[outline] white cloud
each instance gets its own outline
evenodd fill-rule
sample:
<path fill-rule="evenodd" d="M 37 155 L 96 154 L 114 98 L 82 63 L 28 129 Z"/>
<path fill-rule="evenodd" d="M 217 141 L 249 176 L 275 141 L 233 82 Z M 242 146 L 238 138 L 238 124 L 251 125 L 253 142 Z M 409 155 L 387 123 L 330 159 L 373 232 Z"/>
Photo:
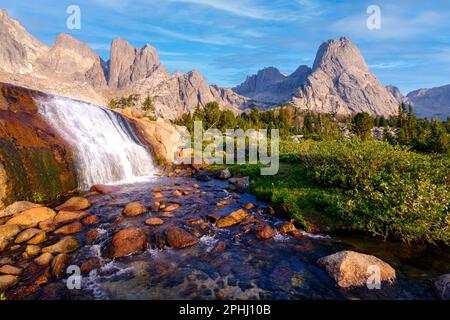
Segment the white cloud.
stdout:
<path fill-rule="evenodd" d="M 202 6 L 229 13 L 237 16 L 261 20 L 288 20 L 292 19 L 292 15 L 287 12 L 282 13 L 277 11 L 272 8 L 265 8 L 247 0 L 168 0 L 172 2 L 184 3 Z"/>
<path fill-rule="evenodd" d="M 146 25 L 145 27 L 149 30 L 156 33 L 166 36 L 181 40 L 200 43 L 218 45 L 231 45 L 236 43 L 235 39 L 225 36 L 217 34 L 213 35 L 199 35 L 195 36 L 174 31 L 166 29 L 161 27 L 153 26 Z"/>

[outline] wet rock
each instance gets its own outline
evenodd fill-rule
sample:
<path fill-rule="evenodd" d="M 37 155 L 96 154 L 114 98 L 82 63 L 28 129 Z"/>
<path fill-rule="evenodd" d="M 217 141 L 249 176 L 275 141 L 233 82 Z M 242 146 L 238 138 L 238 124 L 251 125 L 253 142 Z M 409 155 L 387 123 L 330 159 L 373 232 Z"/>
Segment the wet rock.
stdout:
<path fill-rule="evenodd" d="M 4 265 L 0 267 L 0 274 L 13 275 L 18 276 L 22 274 L 23 270 L 24 269 L 20 268 L 10 265 Z"/>
<path fill-rule="evenodd" d="M 253 203 L 249 202 L 250 203 L 246 203 L 243 207 L 248 210 L 251 210 L 255 208 L 255 207 Z"/>
<path fill-rule="evenodd" d="M 47 253 L 46 252 L 54 254 L 55 253 L 69 253 L 78 249 L 79 245 L 78 241 L 72 236 L 67 236 L 62 239 L 53 245 L 46 247 L 41 251 L 45 253 Z"/>
<path fill-rule="evenodd" d="M 0 252 L 1 252 L 5 251 L 9 244 L 9 242 L 3 239 L 0 239 Z"/>
<path fill-rule="evenodd" d="M 170 226 L 166 231 L 166 236 L 168 245 L 173 248 L 183 248 L 188 247 L 194 245 L 198 243 L 198 239 L 194 236 L 188 232 L 183 229 L 176 227 Z"/>
<path fill-rule="evenodd" d="M 437 278 L 434 283 L 435 290 L 438 297 L 442 300 L 450 300 L 450 274 L 444 274 Z"/>
<path fill-rule="evenodd" d="M 133 228 L 129 229 L 122 230 L 113 235 L 112 242 L 112 258 L 118 258 L 123 257 L 146 249 L 146 235 L 141 229 Z"/>
<path fill-rule="evenodd" d="M 199 171 L 195 176 L 195 178 L 199 181 L 201 181 L 206 182 L 211 180 L 211 178 L 208 173 L 209 172 L 203 171 Z"/>
<path fill-rule="evenodd" d="M 211 253 L 214 254 L 219 253 L 226 249 L 227 245 L 225 242 L 221 241 L 219 241 L 212 250 Z"/>
<path fill-rule="evenodd" d="M 197 184 L 194 184 L 191 186 L 195 189 L 199 189 L 201 187 Z"/>
<path fill-rule="evenodd" d="M 65 203 L 57 207 L 56 206 L 56 210 L 61 211 L 82 211 L 90 207 L 90 203 L 89 202 L 86 198 L 80 197 L 73 197 L 69 199 L 68 199 Z"/>
<path fill-rule="evenodd" d="M 163 194 L 160 192 L 155 192 L 153 195 L 153 199 L 159 199 L 163 198 Z"/>
<path fill-rule="evenodd" d="M 144 205 L 140 202 L 132 202 L 128 204 L 127 204 L 124 209 L 123 212 L 124 215 L 129 216 L 135 216 L 143 214 L 147 212 L 147 210 Z"/>
<path fill-rule="evenodd" d="M 285 235 L 292 232 L 296 229 L 293 223 L 293 221 L 286 223 L 280 226 L 279 231 L 282 235 Z"/>
<path fill-rule="evenodd" d="M 168 212 L 164 212 L 160 214 L 159 217 L 162 218 L 171 218 L 176 216 L 172 213 Z"/>
<path fill-rule="evenodd" d="M 17 276 L 11 275 L 1 275 L 0 278 L 0 292 L 3 292 L 11 288 L 16 285 L 19 281 L 21 279 Z"/>
<path fill-rule="evenodd" d="M 204 223 L 204 219 L 202 218 L 195 218 L 197 219 L 193 219 L 186 221 L 186 224 L 191 225 L 199 225 Z"/>
<path fill-rule="evenodd" d="M 293 230 L 288 233 L 295 238 L 302 240 L 306 240 L 307 238 L 301 231 L 296 229 L 297 230 Z"/>
<path fill-rule="evenodd" d="M 235 225 L 239 223 L 247 217 L 250 215 L 245 211 L 246 210 L 240 209 L 239 210 L 232 212 L 226 216 L 221 218 L 217 220 L 216 225 L 217 227 L 222 228 L 230 227 Z"/>
<path fill-rule="evenodd" d="M 69 235 L 79 233 L 82 229 L 82 224 L 79 222 L 73 222 L 75 223 L 70 223 L 72 224 L 65 225 L 56 230 L 54 233 L 58 235 Z"/>
<path fill-rule="evenodd" d="M 0 211 L 0 219 L 5 217 L 12 216 L 19 214 L 25 211 L 33 208 L 42 207 L 42 205 L 33 203 L 26 201 L 18 201 L 8 206 L 4 209 Z"/>
<path fill-rule="evenodd" d="M 35 245 L 27 245 L 25 249 L 24 255 L 24 259 L 25 257 L 27 259 L 38 255 L 41 253 L 41 249 L 39 246 Z"/>
<path fill-rule="evenodd" d="M 180 205 L 178 204 L 172 204 L 168 206 L 163 209 L 164 212 L 170 212 L 174 211 L 180 207 Z"/>
<path fill-rule="evenodd" d="M 44 253 L 42 254 L 34 260 L 35 263 L 40 266 L 48 266 L 52 260 L 53 259 L 53 255 L 50 253 Z"/>
<path fill-rule="evenodd" d="M 208 221 L 213 222 L 211 223 L 215 223 L 222 217 L 218 214 L 208 214 L 206 217 Z"/>
<path fill-rule="evenodd" d="M 235 202 L 228 200 L 222 200 L 224 201 L 217 202 L 216 205 L 217 207 L 221 207 L 229 205 L 236 203 Z"/>
<path fill-rule="evenodd" d="M 88 273 L 93 270 L 98 269 L 101 267 L 101 263 L 99 259 L 97 258 L 91 258 L 84 262 L 81 264 L 80 269 L 83 273 L 89 274 Z"/>
<path fill-rule="evenodd" d="M 242 191 L 248 189 L 250 186 L 250 181 L 249 177 L 243 177 L 239 178 L 235 177 L 236 178 L 232 178 L 228 179 L 229 183 L 230 183 L 236 187 L 237 189 Z"/>
<path fill-rule="evenodd" d="M 29 228 L 31 229 L 27 229 L 19 233 L 16 237 L 14 241 L 16 243 L 23 243 L 29 240 L 35 236 L 40 233 L 41 233 L 45 232 L 41 230 L 36 228 Z"/>
<path fill-rule="evenodd" d="M 265 223 L 261 223 L 254 226 L 253 231 L 255 235 L 258 239 L 265 240 L 273 238 L 276 234 L 275 230 L 269 225 Z"/>
<path fill-rule="evenodd" d="M 89 215 L 89 211 L 60 211 L 56 216 L 53 221 L 58 224 L 62 224 L 71 222 L 77 220 L 79 220 Z"/>
<path fill-rule="evenodd" d="M 322 258 L 317 261 L 318 264 L 325 269 L 328 273 L 336 282 L 338 286 L 342 288 L 359 287 L 366 286 L 369 278 L 373 274 L 372 268 L 379 268 L 382 283 L 383 282 L 392 283 L 396 278 L 396 272 L 390 265 L 376 257 L 375 256 L 363 254 L 352 251 L 341 251 L 339 252 Z"/>
<path fill-rule="evenodd" d="M 11 219 L 6 222 L 7 225 L 17 225 L 24 229 L 25 228 L 32 228 L 38 226 L 39 223 L 46 220 L 54 218 L 56 214 L 53 210 L 45 207 L 38 207 L 36 208 L 29 209 L 15 216 Z"/>
<path fill-rule="evenodd" d="M 94 242 L 99 239 L 100 235 L 99 231 L 96 229 L 90 229 L 86 234 L 86 241 L 90 244 Z"/>
<path fill-rule="evenodd" d="M 222 170 L 217 171 L 215 175 L 216 178 L 219 179 L 225 180 L 231 178 L 231 173 L 228 168 L 226 168 Z"/>
<path fill-rule="evenodd" d="M 145 224 L 149 225 L 156 226 L 164 224 L 164 221 L 163 220 L 159 218 L 153 217 L 154 218 L 150 218 L 145 221 Z"/>
<path fill-rule="evenodd" d="M 47 240 L 47 237 L 46 232 L 42 231 L 42 232 L 37 234 L 32 238 L 29 240 L 28 240 L 27 244 L 33 245 L 37 245 L 42 243 Z"/>
<path fill-rule="evenodd" d="M 151 210 L 152 212 L 156 212 L 160 210 L 159 209 L 161 204 L 160 202 L 153 202 L 151 206 Z"/>
<path fill-rule="evenodd" d="M 54 219 L 50 219 L 43 221 L 38 224 L 38 228 L 42 230 L 43 231 L 47 232 L 51 232 L 55 230 L 57 228 L 58 224 L 58 223 L 55 222 Z"/>
<path fill-rule="evenodd" d="M 101 193 L 102 194 L 106 194 L 113 193 L 119 191 L 119 187 L 115 186 L 105 185 L 95 185 L 91 187 L 90 191 L 95 192 Z"/>
<path fill-rule="evenodd" d="M 124 221 L 124 217 L 123 216 L 119 216 L 115 218 L 114 222 L 116 223 L 120 223 Z"/>
<path fill-rule="evenodd" d="M 60 279 L 62 275 L 65 270 L 65 267 L 69 259 L 69 256 L 65 253 L 60 253 L 52 260 L 51 265 L 51 273 L 56 279 Z"/>
<path fill-rule="evenodd" d="M 85 225 L 93 225 L 98 223 L 99 221 L 98 222 L 98 217 L 95 215 L 91 215 L 89 216 L 88 216 L 82 220 L 82 223 Z"/>
<path fill-rule="evenodd" d="M 179 190 L 175 190 L 173 193 L 174 196 L 178 197 L 182 195 L 182 194 Z"/>

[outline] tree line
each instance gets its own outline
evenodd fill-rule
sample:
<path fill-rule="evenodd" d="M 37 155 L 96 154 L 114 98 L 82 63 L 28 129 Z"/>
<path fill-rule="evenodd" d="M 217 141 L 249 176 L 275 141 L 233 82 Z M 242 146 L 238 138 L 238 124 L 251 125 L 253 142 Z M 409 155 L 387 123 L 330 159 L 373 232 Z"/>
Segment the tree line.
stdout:
<path fill-rule="evenodd" d="M 300 136 L 304 139 L 325 140 L 333 140 L 342 139 L 354 135 L 358 136 L 364 140 L 373 139 L 373 127 L 382 128 L 382 139 L 394 145 L 407 146 L 416 151 L 431 153 L 444 153 L 449 151 L 450 117 L 443 122 L 437 118 L 431 119 L 420 119 L 415 116 L 411 105 L 400 104 L 397 115 L 387 118 L 380 116 L 375 117 L 365 112 L 358 113 L 352 116 L 340 117 L 333 114 L 315 113 L 301 110 L 289 105 L 283 106 L 265 111 L 260 111 L 256 106 L 240 114 L 236 114 L 229 110 L 221 110 L 219 103 L 214 101 L 208 103 L 203 107 L 198 104 L 193 113 L 186 113 L 174 121 L 175 124 L 185 126 L 192 134 L 195 121 L 202 121 L 204 129 L 216 128 L 224 132 L 228 129 L 269 129 L 278 129 L 281 139 L 290 139 L 294 136 Z"/>

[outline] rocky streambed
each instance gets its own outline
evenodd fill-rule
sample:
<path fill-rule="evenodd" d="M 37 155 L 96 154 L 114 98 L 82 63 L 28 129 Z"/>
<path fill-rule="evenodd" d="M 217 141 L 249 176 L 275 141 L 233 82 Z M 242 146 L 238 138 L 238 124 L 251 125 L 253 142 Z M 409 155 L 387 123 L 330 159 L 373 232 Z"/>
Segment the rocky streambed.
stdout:
<path fill-rule="evenodd" d="M 53 209 L 38 206 L 28 203 L 18 203 L 1 212 L 0 224 L 0 288 L 5 299 L 436 299 L 442 291 L 435 291 L 448 285 L 448 277 L 435 282 L 437 276 L 449 271 L 450 252 L 446 249 L 408 248 L 398 244 L 357 237 L 346 238 L 307 234 L 276 214 L 267 204 L 257 201 L 251 194 L 238 192 L 235 186 L 224 180 L 199 181 L 176 172 L 169 177 L 154 177 L 145 182 L 116 186 L 95 186 L 92 192 L 72 198 Z M 374 264 L 381 267 L 381 289 L 370 290 L 365 284 L 365 267 Z M 352 251 L 374 255 L 383 260 L 356 253 Z M 74 277 L 79 270 L 81 278 Z M 77 279 L 81 287 L 77 288 Z"/>

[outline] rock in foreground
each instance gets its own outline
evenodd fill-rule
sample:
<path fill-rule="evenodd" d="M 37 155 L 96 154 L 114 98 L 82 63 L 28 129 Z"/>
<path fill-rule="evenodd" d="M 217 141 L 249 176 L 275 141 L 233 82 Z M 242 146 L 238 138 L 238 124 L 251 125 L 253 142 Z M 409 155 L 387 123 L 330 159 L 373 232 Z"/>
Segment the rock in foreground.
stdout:
<path fill-rule="evenodd" d="M 112 241 L 112 258 L 118 258 L 126 256 L 145 249 L 147 244 L 146 241 L 146 235 L 142 230 L 135 228 L 129 229 L 122 230 L 118 232 L 113 236 Z"/>
<path fill-rule="evenodd" d="M 342 288 L 359 287 L 366 286 L 370 277 L 373 275 L 375 269 L 379 268 L 381 282 L 385 282 L 392 283 L 396 278 L 396 272 L 390 265 L 376 257 L 375 256 L 363 254 L 352 251 L 340 251 L 340 252 L 321 258 L 317 262 L 320 266 L 326 269 L 329 274 L 336 282 L 338 286 Z"/>

